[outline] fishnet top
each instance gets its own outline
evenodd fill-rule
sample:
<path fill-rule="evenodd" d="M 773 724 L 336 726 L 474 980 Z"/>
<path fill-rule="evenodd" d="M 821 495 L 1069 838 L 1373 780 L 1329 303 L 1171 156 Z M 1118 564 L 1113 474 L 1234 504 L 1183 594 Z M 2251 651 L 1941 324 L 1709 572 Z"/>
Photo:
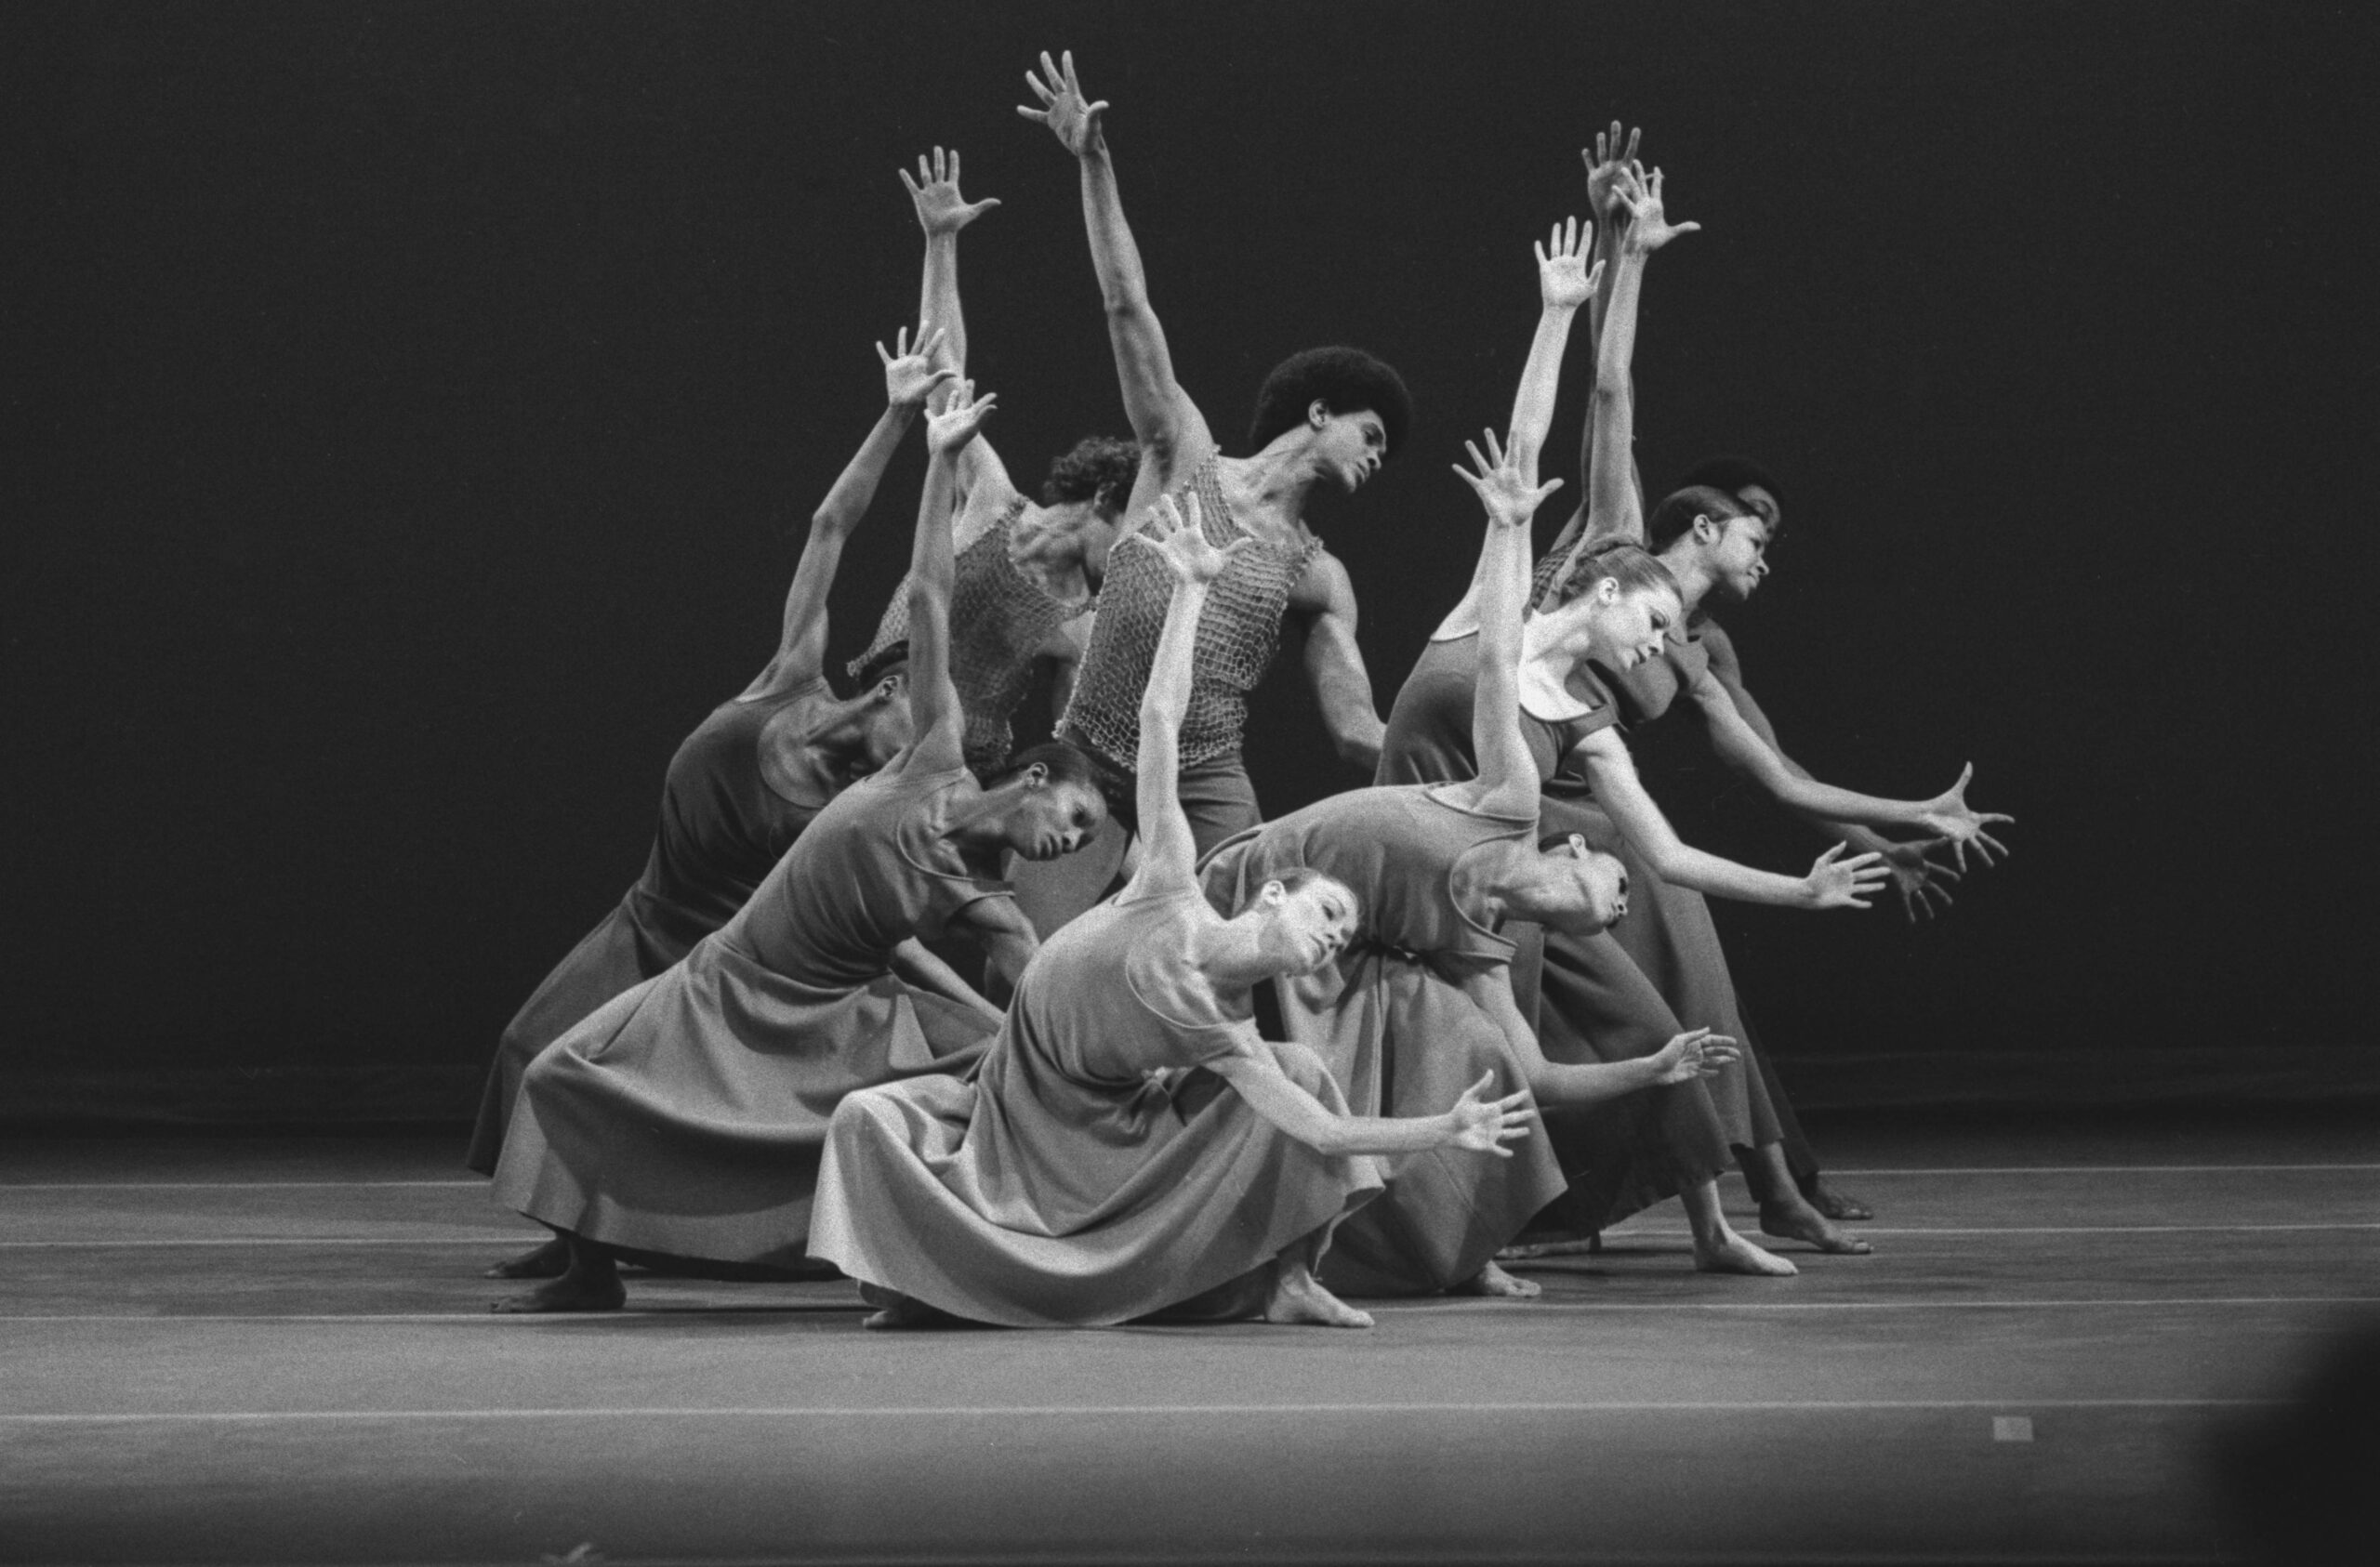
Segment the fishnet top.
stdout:
<path fill-rule="evenodd" d="M 1185 768 L 1237 749 L 1246 721 L 1246 693 L 1259 682 L 1275 656 L 1289 591 L 1323 546 L 1311 537 L 1302 545 L 1283 549 L 1262 541 L 1238 554 L 1211 586 L 1198 622 L 1194 648 L 1191 690 L 1180 733 L 1178 760 Z M 1101 607 L 1060 729 L 1125 770 L 1136 766 L 1139 739 L 1139 708 L 1172 592 L 1173 575 L 1156 550 L 1132 546 L 1113 551 L 1102 589 Z M 1198 495 L 1204 536 L 1219 547 L 1250 533 L 1233 516 L 1220 486 L 1220 454 L 1211 454 L 1173 494 Z"/>
<path fill-rule="evenodd" d="M 1013 744 L 1010 718 L 1030 688 L 1034 653 L 1058 626 L 1095 607 L 1097 596 L 1060 600 L 1018 569 L 1010 554 L 1013 531 L 1026 503 L 1019 494 L 997 520 L 956 556 L 950 619 L 950 675 L 960 698 L 964 721 L 963 752 L 969 767 L 983 776 L 1002 771 Z M 853 678 L 885 648 L 906 639 L 909 578 L 905 575 L 866 650 L 846 666 Z"/>

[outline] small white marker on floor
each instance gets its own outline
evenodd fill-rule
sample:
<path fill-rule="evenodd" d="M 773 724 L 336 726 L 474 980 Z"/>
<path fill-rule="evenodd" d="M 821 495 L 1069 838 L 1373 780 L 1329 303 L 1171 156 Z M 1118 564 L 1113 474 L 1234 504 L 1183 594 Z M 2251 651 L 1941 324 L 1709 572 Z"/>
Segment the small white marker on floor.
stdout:
<path fill-rule="evenodd" d="M 2034 1439 L 2033 1422 L 2030 1416 L 1995 1416 L 1992 1420 L 1992 1438 L 1995 1442 L 2031 1442 Z"/>

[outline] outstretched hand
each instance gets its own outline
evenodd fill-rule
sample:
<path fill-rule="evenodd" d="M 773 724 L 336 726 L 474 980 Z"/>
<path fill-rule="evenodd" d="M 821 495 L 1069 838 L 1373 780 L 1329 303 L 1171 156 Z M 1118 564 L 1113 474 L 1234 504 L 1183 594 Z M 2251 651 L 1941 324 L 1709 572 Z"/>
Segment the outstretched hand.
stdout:
<path fill-rule="evenodd" d="M 1698 1028 L 1675 1034 L 1650 1060 L 1656 1073 L 1655 1086 L 1671 1086 L 1698 1078 L 1715 1076 L 1739 1059 L 1738 1041 L 1731 1036 L 1717 1034 L 1708 1028 Z"/>
<path fill-rule="evenodd" d="M 1453 1146 L 1508 1158 L 1513 1155 L 1509 1145 L 1529 1135 L 1529 1124 L 1538 1114 L 1526 1089 L 1491 1101 L 1483 1097 L 1493 1085 L 1495 1075 L 1490 1072 L 1464 1091 L 1446 1116 L 1453 1131 L 1448 1142 Z"/>
<path fill-rule="evenodd" d="M 1966 870 L 1966 852 L 1972 848 L 1982 865 L 1994 865 L 1994 852 L 2004 859 L 2009 850 L 1984 829 L 1993 823 L 2012 823 L 2015 818 L 2003 813 L 1977 813 L 1966 805 L 1963 794 L 1973 774 L 1973 765 L 1969 762 L 1950 789 L 1927 803 L 1920 819 L 1924 826 L 1950 842 L 1961 871 Z"/>
<path fill-rule="evenodd" d="M 922 229 L 929 237 L 957 233 L 983 213 L 1002 204 L 995 197 L 969 204 L 959 192 L 960 159 L 958 151 L 936 147 L 929 157 L 922 154 L 918 159 L 919 177 L 913 179 L 906 168 L 896 171 L 911 197 Z"/>
<path fill-rule="evenodd" d="M 1235 557 L 1256 542 L 1244 534 L 1219 547 L 1208 540 L 1203 531 L 1201 507 L 1197 494 L 1186 495 L 1187 517 L 1170 495 L 1160 495 L 1142 527 L 1127 537 L 1160 554 L 1178 583 L 1195 586 L 1211 582 L 1224 571 Z"/>
<path fill-rule="evenodd" d="M 1038 76 L 1028 69 L 1025 78 L 1031 90 L 1041 99 L 1042 108 L 1018 106 L 1019 115 L 1046 125 L 1068 151 L 1078 158 L 1104 145 L 1101 115 L 1109 106 L 1105 100 L 1089 103 L 1081 88 L 1069 50 L 1061 55 L 1061 62 L 1053 62 L 1048 51 L 1041 52 L 1041 74 Z"/>
<path fill-rule="evenodd" d="M 956 375 L 955 370 L 933 363 L 945 338 L 944 331 L 920 325 L 916 347 L 910 347 L 908 329 L 905 326 L 898 331 L 894 349 L 889 351 L 880 341 L 875 344 L 884 369 L 888 404 L 896 407 L 917 408 L 924 406 L 933 391 Z"/>
<path fill-rule="evenodd" d="M 1456 463 L 1451 468 L 1480 497 L 1491 527 L 1526 528 L 1543 501 L 1565 482 L 1558 477 L 1532 488 L 1528 478 L 1489 428 L 1483 432 L 1488 454 L 1484 457 L 1478 445 L 1466 440 L 1465 446 L 1477 473 Z"/>
<path fill-rule="evenodd" d="M 1889 875 L 1880 853 L 1870 851 L 1847 860 L 1837 860 L 1848 846 L 1838 842 L 1819 856 L 1803 883 L 1805 905 L 1814 910 L 1838 907 L 1871 908 L 1872 896 L 1882 889 Z"/>
<path fill-rule="evenodd" d="M 957 453 L 976 436 L 984 421 L 993 410 L 997 394 L 987 393 L 978 400 L 974 395 L 974 382 L 963 379 L 955 382 L 952 398 L 944 411 L 929 415 L 927 422 L 928 451 L 938 456 Z"/>
<path fill-rule="evenodd" d="M 1951 895 L 1940 881 L 1960 879 L 1962 872 L 1930 859 L 1930 850 L 1946 841 L 1938 837 L 1921 840 L 1889 843 L 1880 849 L 1887 867 L 1891 885 L 1912 925 L 1922 917 L 1930 919 L 1951 905 Z"/>
<path fill-rule="evenodd" d="M 1641 164 L 1633 162 L 1620 173 L 1617 197 L 1631 215 L 1622 237 L 1624 244 L 1632 251 L 1650 254 L 1681 234 L 1700 230 L 1699 222 L 1670 223 L 1666 217 L 1662 189 L 1664 176 L 1658 167 L 1647 174 Z"/>
<path fill-rule="evenodd" d="M 1582 230 L 1575 217 L 1553 227 L 1548 243 L 1534 246 L 1540 272 L 1541 299 L 1545 307 L 1577 309 L 1592 299 L 1602 274 L 1602 261 L 1595 261 L 1591 270 L 1588 259 L 1593 234 L 1592 224 Z"/>
<path fill-rule="evenodd" d="M 1607 133 L 1597 131 L 1593 149 L 1581 149 L 1581 158 L 1586 166 L 1587 192 L 1591 209 L 1598 222 L 1611 218 L 1614 213 L 1620 173 L 1635 159 L 1642 127 L 1627 131 L 1624 150 L 1621 144 L 1622 125 L 1614 120 Z"/>

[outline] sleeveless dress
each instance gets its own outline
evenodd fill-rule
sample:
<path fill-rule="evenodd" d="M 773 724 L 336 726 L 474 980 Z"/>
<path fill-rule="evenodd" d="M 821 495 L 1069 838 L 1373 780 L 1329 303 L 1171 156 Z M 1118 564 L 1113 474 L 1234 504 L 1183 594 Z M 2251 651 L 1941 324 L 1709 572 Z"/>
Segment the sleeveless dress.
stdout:
<path fill-rule="evenodd" d="M 1670 884 L 1654 874 L 1624 845 L 1618 852 L 1629 867 L 1632 887 L 1645 889 L 1614 934 L 1688 1027 L 1709 1027 L 1738 1039 L 1759 1071 L 1716 1079 L 1713 1090 L 1734 1141 L 1746 1147 L 1781 1141 L 1796 1179 L 1807 1180 L 1819 1168 L 1765 1053 L 1757 1049 L 1753 1033 L 1745 1019 L 1705 896 L 1696 889 Z M 1706 638 L 1725 640 L 1725 633 L 1705 623 L 1673 626 L 1667 635 L 1662 656 L 1625 672 L 1603 671 L 1632 730 L 1662 718 L 1711 666 Z"/>
<path fill-rule="evenodd" d="M 780 713 L 822 708 L 835 700 L 824 678 L 814 678 L 775 698 L 721 704 L 681 744 L 666 772 L 657 832 L 642 874 L 619 904 L 552 970 L 505 1029 L 485 1084 L 466 1163 L 482 1175 L 496 1170 L 524 1070 L 542 1049 L 610 999 L 681 960 L 698 941 L 728 921 L 821 809 L 785 797 L 771 788 L 761 770 L 760 746 L 764 727 Z"/>
<path fill-rule="evenodd" d="M 1526 1088 L 1500 1027 L 1461 988 L 1466 977 L 1503 976 L 1515 950 L 1514 942 L 1482 925 L 1459 903 L 1452 882 L 1464 858 L 1488 846 L 1533 842 L 1535 821 L 1475 811 L 1442 797 L 1439 784 L 1368 788 L 1331 797 L 1224 842 L 1201 865 L 1208 900 L 1226 918 L 1249 905 L 1266 882 L 1302 866 L 1322 872 L 1347 885 L 1360 902 L 1360 932 L 1331 964 L 1313 974 L 1277 981 L 1286 1032 L 1322 1057 L 1355 1114 L 1408 1117 L 1441 1114 L 1482 1074 L 1493 1074 L 1492 1098 Z M 1446 1147 L 1395 1158 L 1385 1193 L 1341 1227 L 1321 1274 L 1329 1288 L 1350 1295 L 1394 1295 L 1442 1290 L 1473 1277 L 1565 1188 L 1562 1173 L 1542 1135 L 1515 1144 L 1512 1159 Z"/>
<path fill-rule="evenodd" d="M 1704 1079 L 1648 1089 L 1546 1116 L 1544 1134 L 1568 1181 L 1568 1191 L 1540 1216 L 1536 1228 L 1555 1232 L 1590 1233 L 1733 1166 L 1731 1150 Z M 1515 927 L 1514 988 L 1524 1017 L 1533 1018 L 1543 1054 L 1552 1061 L 1575 1064 L 1616 1061 L 1656 1054 L 1684 1025 L 1608 930 L 1585 937 L 1529 925 Z M 1476 688 L 1474 635 L 1430 644 L 1391 711 L 1379 771 L 1383 782 L 1476 776 L 1471 734 Z M 1571 677 L 1568 689 L 1589 710 L 1559 723 L 1522 712 L 1522 729 L 1541 778 L 1539 828 L 1542 838 L 1577 833 L 1595 849 L 1616 853 L 1620 835 L 1567 759 L 1579 741 L 1619 721 L 1617 703 L 1590 668 L 1581 665 Z"/>
<path fill-rule="evenodd" d="M 724 1262 L 790 1266 L 801 1260 L 828 1118 L 847 1093 L 905 1075 L 965 1068 L 996 1031 L 979 1013 L 892 978 L 888 955 L 906 937 L 933 938 L 967 904 L 1007 894 L 1004 884 L 972 874 L 939 836 L 954 809 L 978 793 L 965 770 L 877 777 L 853 784 L 826 808 L 732 920 L 696 944 L 681 963 L 609 1002 L 543 1052 L 525 1073 L 496 1180 L 497 1199 L 536 1220 L 619 1248 Z"/>
<path fill-rule="evenodd" d="M 1231 1052 L 1239 1015 L 1222 1012 L 1183 958 L 1191 931 L 1214 919 L 1197 891 L 1104 902 L 1052 936 L 1027 966 L 1002 1029 L 972 1082 L 933 1075 L 851 1094 L 835 1113 L 813 1222 L 812 1251 L 853 1276 L 971 1320 L 1018 1326 L 1103 1325 L 1141 1317 L 1221 1292 L 1255 1306 L 1262 1293 L 1230 1286 L 1335 1222 L 1379 1188 L 1374 1160 L 1326 1155 L 1279 1131 L 1227 1089 L 1191 1106 L 1173 1092 L 1202 1063 Z M 1295 1047 L 1275 1046 L 1284 1070 L 1335 1112 L 1346 1107 L 1321 1064 Z"/>
<path fill-rule="evenodd" d="M 1059 627 L 1097 607 L 1096 595 L 1061 600 L 1019 570 L 1012 558 L 1014 530 L 1027 502 L 1019 494 L 998 520 L 957 554 L 950 610 L 950 674 L 960 699 L 964 720 L 963 751 L 970 768 L 985 780 L 1002 772 L 1014 745 L 1011 719 L 1031 687 L 1036 652 Z M 909 577 L 903 577 L 867 649 L 846 666 L 853 678 L 888 647 L 907 640 Z"/>

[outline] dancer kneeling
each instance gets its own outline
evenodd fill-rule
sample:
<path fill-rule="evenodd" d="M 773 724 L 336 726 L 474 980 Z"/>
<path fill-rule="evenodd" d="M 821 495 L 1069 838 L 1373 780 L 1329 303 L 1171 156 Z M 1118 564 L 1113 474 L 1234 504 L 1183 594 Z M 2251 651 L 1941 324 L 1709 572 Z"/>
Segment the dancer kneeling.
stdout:
<path fill-rule="evenodd" d="M 499 1199 L 568 1238 L 571 1262 L 563 1276 L 497 1309 L 522 1311 L 610 1310 L 623 1303 L 615 1258 L 643 1254 L 781 1267 L 801 1261 L 827 1119 L 845 1093 L 906 1075 L 966 1067 L 998 1029 L 999 1014 L 919 944 L 946 928 L 964 928 L 983 944 L 995 968 L 1013 979 L 1033 955 L 1034 935 L 996 873 L 1008 852 L 1040 860 L 1077 849 L 1101 825 L 1104 809 L 1084 758 L 1062 746 L 1033 747 L 991 788 L 980 787 L 963 765 L 961 708 L 948 674 L 951 468 L 990 404 L 964 388 L 949 410 L 929 419 L 930 465 L 912 564 L 910 702 L 918 737 L 881 771 L 846 789 L 821 811 L 737 915 L 674 968 L 608 1003 L 543 1052 L 526 1072 L 496 1181 Z"/>
<path fill-rule="evenodd" d="M 1530 516 L 1559 481 L 1536 488 L 1533 469 L 1500 452 L 1488 434 L 1493 464 L 1471 449 L 1478 475 L 1457 468 L 1487 506 L 1473 745 L 1480 763 L 1476 778 L 1448 784 L 1378 786 L 1327 798 L 1221 845 L 1203 868 L 1208 897 L 1225 912 L 1242 906 L 1260 886 L 1301 867 L 1347 883 L 1363 902 L 1365 928 L 1335 964 L 1280 986 L 1289 1036 L 1315 1047 L 1358 1111 L 1443 1101 L 1445 1086 L 1487 1071 L 1497 1083 L 1526 1086 L 1550 1111 L 1718 1073 L 1735 1059 L 1733 1042 L 1706 1029 L 1678 1032 L 1659 1051 L 1629 1061 L 1562 1063 L 1548 1060 L 1514 1000 L 1510 967 L 1516 946 L 1500 928 L 1509 917 L 1587 937 L 1602 931 L 1624 908 L 1624 897 L 1606 861 L 1537 847 L 1538 774 L 1520 725 L 1517 685 Z M 1418 1155 L 1394 1169 L 1386 1192 L 1344 1226 L 1323 1275 L 1332 1288 L 1364 1296 L 1461 1287 L 1475 1293 L 1531 1297 L 1539 1289 L 1497 1269 L 1493 1255 L 1565 1191 L 1564 1172 L 1543 1139 L 1512 1163 L 1487 1170 L 1474 1162 Z"/>
<path fill-rule="evenodd" d="M 1025 972 L 1002 1029 L 972 1083 L 929 1076 L 851 1095 L 836 1112 L 819 1184 L 811 1249 L 859 1279 L 884 1306 L 868 1325 L 902 1327 L 947 1316 L 1011 1325 L 1100 1325 L 1158 1313 L 1363 1327 L 1371 1320 L 1335 1298 L 1313 1276 L 1335 1224 L 1382 1184 L 1374 1155 L 1453 1147 L 1499 1155 L 1528 1131 L 1525 1094 L 1487 1102 L 1475 1083 L 1442 1115 L 1399 1120 L 1349 1116 L 1338 1088 L 1311 1051 L 1261 1040 L 1250 1018 L 1254 984 L 1323 966 L 1352 934 L 1357 909 L 1346 888 L 1309 875 L 1269 883 L 1238 919 L 1216 915 L 1198 892 L 1190 827 L 1177 799 L 1176 737 L 1188 694 L 1193 640 L 1209 586 L 1230 559 L 1168 505 L 1159 506 L 1160 544 L 1144 530 L 1130 546 L 1159 550 L 1176 579 L 1140 713 L 1137 797 L 1144 859 L 1120 893 L 1054 933 Z"/>

